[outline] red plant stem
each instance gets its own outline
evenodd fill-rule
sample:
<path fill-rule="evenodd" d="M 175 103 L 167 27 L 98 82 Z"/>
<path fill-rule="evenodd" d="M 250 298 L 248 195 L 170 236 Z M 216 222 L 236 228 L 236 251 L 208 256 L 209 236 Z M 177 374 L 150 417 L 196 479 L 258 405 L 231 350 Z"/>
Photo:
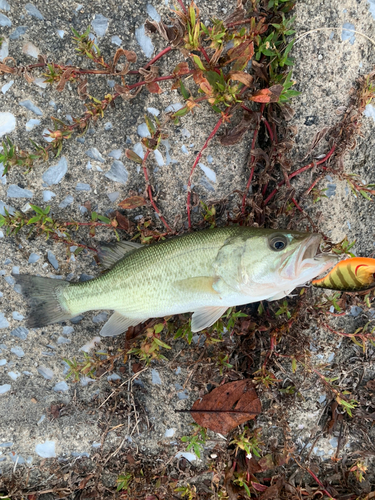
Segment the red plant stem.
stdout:
<path fill-rule="evenodd" d="M 304 197 L 310 194 L 310 193 L 320 181 L 325 176 L 318 176 L 314 182 L 311 185 L 305 192 L 303 195 Z"/>
<path fill-rule="evenodd" d="M 152 81 L 152 83 L 161 81 L 170 80 L 176 78 L 176 76 L 174 75 L 167 75 L 169 76 L 165 76 L 157 78 Z M 143 81 L 130 85 L 126 87 L 130 90 L 137 87 L 144 85 L 145 85 L 149 82 Z M 188 73 L 192 73 L 192 71 Z"/>
<path fill-rule="evenodd" d="M 245 212 L 247 194 L 248 194 L 254 173 L 255 167 L 255 156 L 251 154 L 249 165 L 251 165 L 251 167 L 249 179 L 243 196 L 242 203 L 242 214 L 246 213 Z M 259 130 L 260 123 L 260 119 L 256 128 L 255 128 L 252 142 L 251 147 L 252 151 L 255 147 L 256 141 Z M 265 106 L 264 102 L 261 106 L 260 111 L 260 112 L 262 116 Z"/>
<path fill-rule="evenodd" d="M 82 226 L 101 227 L 115 227 L 111 224 L 104 223 L 98 222 L 65 222 L 64 225 L 67 226 Z"/>
<path fill-rule="evenodd" d="M 241 104 L 241 107 L 247 111 L 247 112 L 252 113 L 253 113 L 253 110 L 252 110 L 245 105 L 243 104 Z"/>
<path fill-rule="evenodd" d="M 306 468 L 306 470 L 317 483 L 320 487 L 323 493 L 327 495 L 328 496 L 330 500 L 335 500 L 328 492 L 324 487 L 324 486 L 317 476 L 308 468 Z"/>
<path fill-rule="evenodd" d="M 168 46 L 160 52 L 144 66 L 144 69 L 147 69 L 159 59 L 172 50 L 172 46 Z"/>
<path fill-rule="evenodd" d="M 291 200 L 299 211 L 302 213 L 303 213 L 303 210 L 298 203 L 294 198 L 291 198 Z"/>
<path fill-rule="evenodd" d="M 65 239 L 60 239 L 58 235 L 53 235 L 53 238 L 59 242 L 63 243 L 70 246 L 75 246 L 83 248 L 88 249 L 97 253 L 98 253 L 98 250 L 96 248 L 90 247 L 86 245 L 82 244 L 73 241 L 63 240 Z"/>
<path fill-rule="evenodd" d="M 210 59 L 204 48 L 201 46 L 200 45 L 199 49 L 205 58 L 206 60 L 206 62 L 210 63 Z"/>
<path fill-rule="evenodd" d="M 182 0 L 177 0 L 181 7 L 184 13 L 187 14 L 187 10 Z"/>
<path fill-rule="evenodd" d="M 249 23 L 251 22 L 253 18 L 249 18 L 241 21 L 238 21 L 227 24 L 226 27 L 229 28 L 240 25 Z"/>
<path fill-rule="evenodd" d="M 266 126 L 267 129 L 270 137 L 271 142 L 273 142 L 274 138 L 273 132 L 267 120 L 263 117 L 262 121 L 263 121 Z"/>
<path fill-rule="evenodd" d="M 192 178 L 196 167 L 202 155 L 203 151 L 207 148 L 210 141 L 216 134 L 223 122 L 223 115 L 216 124 L 210 135 L 208 137 L 198 154 L 191 169 L 189 176 L 187 188 L 187 205 L 188 227 L 190 231 L 192 226 L 191 223 L 191 188 Z M 227 116 L 229 113 L 230 108 L 229 107 L 224 116 Z"/>
<path fill-rule="evenodd" d="M 293 178 L 303 172 L 309 169 L 319 165 L 326 162 L 332 155 L 334 152 L 336 148 L 335 144 L 324 158 L 320 160 L 317 162 L 312 162 L 309 164 L 305 166 L 290 174 L 288 177 L 289 180 Z M 284 185 L 285 181 L 281 181 L 278 185 L 270 194 L 266 199 L 264 202 L 264 206 L 266 206 L 269 202 L 276 194 L 279 188 L 283 185 Z"/>
<path fill-rule="evenodd" d="M 148 194 L 149 199 L 152 206 L 155 211 L 166 228 L 169 232 L 172 232 L 172 230 L 168 224 L 165 219 L 161 214 L 153 199 L 151 186 L 149 181 L 148 170 L 147 172 L 146 162 L 150 152 L 149 148 L 146 152 L 142 162 L 142 168 L 143 170 L 146 183 L 146 187 Z"/>

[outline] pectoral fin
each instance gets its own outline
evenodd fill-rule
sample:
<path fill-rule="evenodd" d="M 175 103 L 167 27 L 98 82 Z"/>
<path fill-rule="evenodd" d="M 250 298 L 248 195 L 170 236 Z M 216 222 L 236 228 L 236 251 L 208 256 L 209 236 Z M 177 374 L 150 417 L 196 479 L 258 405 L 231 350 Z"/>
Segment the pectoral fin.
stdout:
<path fill-rule="evenodd" d="M 217 295 L 218 293 L 213 287 L 213 285 L 217 279 L 213 277 L 201 276 L 203 277 L 197 277 L 180 280 L 174 282 L 174 287 L 181 291 L 188 293 L 196 292 L 197 293 L 209 293 Z"/>
<path fill-rule="evenodd" d="M 142 319 L 128 318 L 124 316 L 118 312 L 114 312 L 114 314 L 110 318 L 105 324 L 101 330 L 100 335 L 104 337 L 112 337 L 117 336 L 125 332 L 131 326 L 135 326 L 147 319 L 140 318 Z"/>
<path fill-rule="evenodd" d="M 197 332 L 202 330 L 212 325 L 224 314 L 228 307 L 210 306 L 212 307 L 204 307 L 195 311 L 192 316 L 192 320 L 191 327 L 192 332 Z"/>

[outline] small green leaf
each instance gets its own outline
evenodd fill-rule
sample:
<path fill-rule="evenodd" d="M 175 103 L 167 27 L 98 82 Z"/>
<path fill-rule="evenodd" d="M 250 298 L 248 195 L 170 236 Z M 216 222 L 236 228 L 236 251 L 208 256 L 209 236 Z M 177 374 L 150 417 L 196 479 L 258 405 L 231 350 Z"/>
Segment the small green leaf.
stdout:
<path fill-rule="evenodd" d="M 37 213 L 41 215 L 44 215 L 43 209 L 42 209 L 39 207 L 35 205 L 31 205 L 30 203 L 30 207 Z"/>
<path fill-rule="evenodd" d="M 163 329 L 164 328 L 164 324 L 162 323 L 158 323 L 160 324 L 155 325 L 154 330 L 156 334 L 160 333 Z"/>
<path fill-rule="evenodd" d="M 159 339 L 155 337 L 153 340 L 156 344 L 167 349 L 171 349 L 171 347 L 163 342 Z"/>

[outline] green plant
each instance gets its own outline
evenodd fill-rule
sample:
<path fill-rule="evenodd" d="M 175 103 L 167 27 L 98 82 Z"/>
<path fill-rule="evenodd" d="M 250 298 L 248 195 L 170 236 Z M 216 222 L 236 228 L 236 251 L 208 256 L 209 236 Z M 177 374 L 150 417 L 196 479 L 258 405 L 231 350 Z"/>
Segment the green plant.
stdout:
<path fill-rule="evenodd" d="M 119 475 L 116 481 L 117 485 L 117 491 L 126 491 L 128 490 L 130 485 L 133 480 L 133 475 L 130 473 L 125 473 L 127 474 Z"/>
<path fill-rule="evenodd" d="M 234 437 L 230 444 L 234 444 L 236 446 L 235 453 L 237 454 L 239 449 L 245 451 L 247 458 L 251 458 L 253 455 L 259 458 L 261 457 L 261 450 L 262 442 L 260 437 L 261 435 L 261 429 L 256 429 L 251 431 L 246 425 L 242 433 Z"/>
<path fill-rule="evenodd" d="M 191 425 L 196 429 L 192 435 L 180 437 L 182 442 L 187 443 L 187 451 L 193 450 L 199 459 L 201 456 L 201 451 L 202 451 L 207 439 L 207 429 L 195 423 Z"/>
<path fill-rule="evenodd" d="M 154 326 L 147 328 L 145 333 L 145 337 L 140 343 L 139 347 L 134 347 L 128 351 L 128 354 L 134 354 L 142 361 L 149 365 L 152 360 L 157 360 L 166 359 L 164 355 L 161 354 L 161 348 L 168 349 L 168 350 L 172 348 L 160 339 L 160 334 L 164 328 L 165 324 L 163 323 L 159 323 Z"/>
<path fill-rule="evenodd" d="M 218 356 L 216 363 L 216 364 L 219 368 L 220 375 L 223 375 L 224 370 L 233 368 L 233 365 L 228 362 L 229 360 L 229 355 L 227 354 L 220 353 Z"/>
<path fill-rule="evenodd" d="M 198 497 L 197 496 L 196 487 L 193 485 L 185 485 L 187 486 L 183 486 L 175 488 L 174 491 L 179 493 L 181 494 L 181 498 L 185 498 L 185 496 L 187 500 L 193 500 Z"/>

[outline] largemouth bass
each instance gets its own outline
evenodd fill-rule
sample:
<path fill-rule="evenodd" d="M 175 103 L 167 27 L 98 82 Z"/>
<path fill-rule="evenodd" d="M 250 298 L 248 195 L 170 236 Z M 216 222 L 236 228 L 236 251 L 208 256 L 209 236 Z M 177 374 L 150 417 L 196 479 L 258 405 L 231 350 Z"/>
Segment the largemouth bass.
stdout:
<path fill-rule="evenodd" d="M 75 283 L 63 282 L 48 278 L 25 275 L 14 275 L 15 279 L 29 299 L 32 309 L 28 319 L 28 327 L 40 327 L 69 319 L 90 310 L 111 310 L 115 311 L 99 333 L 103 336 L 115 336 L 150 318 L 192 312 L 192 331 L 197 332 L 214 324 L 229 307 L 265 300 L 276 300 L 288 295 L 294 288 L 303 284 L 330 268 L 337 261 L 335 256 L 324 254 L 317 255 L 322 236 L 316 234 L 232 226 L 192 233 L 154 244 L 143 246 L 130 241 L 102 247 L 102 258 L 103 268 L 111 270 L 90 281 Z"/>

